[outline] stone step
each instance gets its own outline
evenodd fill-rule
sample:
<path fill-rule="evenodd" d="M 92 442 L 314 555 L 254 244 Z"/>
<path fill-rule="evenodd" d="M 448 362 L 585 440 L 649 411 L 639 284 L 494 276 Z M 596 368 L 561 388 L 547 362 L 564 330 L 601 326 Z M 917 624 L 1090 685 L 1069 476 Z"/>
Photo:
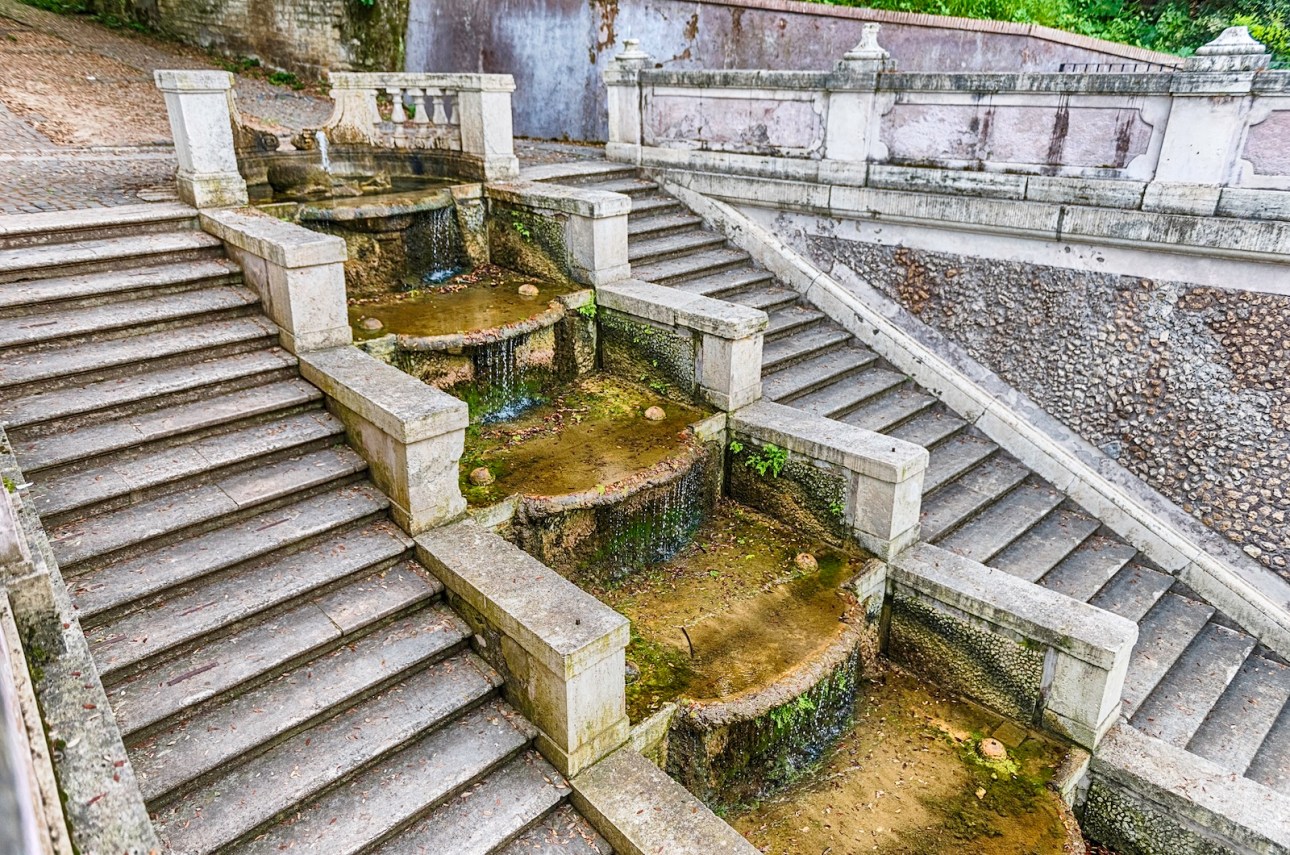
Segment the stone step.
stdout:
<path fill-rule="evenodd" d="M 911 384 L 897 388 L 863 405 L 842 419 L 846 423 L 906 440 L 930 448 L 939 440 L 965 427 L 966 423 L 944 410 L 933 410 L 938 401 Z"/>
<path fill-rule="evenodd" d="M 60 525 L 75 512 L 79 517 L 93 509 L 105 509 L 145 501 L 167 486 L 202 476 L 202 481 L 213 481 L 224 470 L 263 459 L 297 454 L 308 448 L 340 437 L 344 432 L 343 423 L 327 412 L 315 409 L 256 424 L 224 430 L 196 440 L 156 449 L 148 446 L 111 455 L 86 467 L 77 466 L 54 470 L 34 483 L 30 499 L 46 524 Z M 244 483 L 234 488 L 244 494 L 251 485 Z"/>
<path fill-rule="evenodd" d="M 469 700 L 457 685 L 444 690 L 427 671 L 291 739 L 185 797 L 158 814 L 153 822 L 164 845 L 173 851 L 202 855 L 212 852 L 279 852 L 284 848 L 339 853 L 358 852 L 457 791 L 522 749 L 534 735 L 531 726 L 496 699 L 460 715 Z"/>
<path fill-rule="evenodd" d="M 72 340 L 116 330 L 130 330 L 132 334 L 145 335 L 149 332 L 163 335 L 162 325 L 186 319 L 206 318 L 210 319 L 248 308 L 258 303 L 258 297 L 251 289 L 239 286 L 221 286 L 198 290 L 191 290 L 76 308 L 60 308 L 9 319 L 0 326 L 0 349 L 15 347 L 29 347 L 54 341 Z"/>
<path fill-rule="evenodd" d="M 1106 585 L 1138 554 L 1136 548 L 1110 537 L 1092 536 L 1038 581 L 1041 586 L 1065 595 L 1082 602 L 1088 602 Z"/>
<path fill-rule="evenodd" d="M 1051 513 L 995 557 L 988 562 L 990 566 L 1031 582 L 1036 582 L 1097 531 L 1101 523 L 1080 512 L 1059 508 Z"/>
<path fill-rule="evenodd" d="M 774 282 L 773 274 L 753 267 L 750 261 L 743 264 L 723 270 L 717 273 L 690 279 L 672 286 L 686 292 L 721 299 L 729 299 L 735 302 L 740 302 L 736 297 L 743 295 L 748 289 Z"/>
<path fill-rule="evenodd" d="M 652 237 L 643 237 L 634 239 L 629 242 L 629 262 L 634 265 L 656 263 L 663 260 L 683 257 L 699 252 L 725 246 L 725 236 L 694 227 L 687 231 Z"/>
<path fill-rule="evenodd" d="M 1166 593 L 1139 624 L 1139 637 L 1131 658 L 1122 695 L 1122 708 L 1126 717 L 1130 719 L 1213 616 L 1215 609 L 1210 605 L 1172 593 Z"/>
<path fill-rule="evenodd" d="M 832 350 L 849 341 L 852 337 L 846 330 L 830 325 L 823 325 L 803 332 L 799 334 L 766 341 L 763 348 L 762 369 L 764 376 L 825 351 Z"/>
<path fill-rule="evenodd" d="M 1282 711 L 1246 772 L 1246 776 L 1281 793 L 1290 795 L 1290 703 Z"/>
<path fill-rule="evenodd" d="M 612 848 L 577 811 L 567 804 L 553 811 L 499 852 L 499 855 L 613 855 Z"/>
<path fill-rule="evenodd" d="M 1243 775 L 1253 762 L 1290 698 L 1290 667 L 1256 654 L 1247 659 L 1187 746 L 1187 750 Z"/>
<path fill-rule="evenodd" d="M 656 284 L 676 286 L 687 280 L 705 277 L 739 266 L 748 264 L 749 258 L 747 254 L 739 250 L 727 248 L 719 248 L 695 253 L 678 258 L 672 258 L 634 266 L 631 273 L 635 278 Z"/>
<path fill-rule="evenodd" d="M 1200 633 L 1132 716 L 1130 723 L 1140 731 L 1177 747 L 1185 748 L 1246 661 L 1255 646 L 1254 639 L 1245 634 L 1211 622 Z"/>
<path fill-rule="evenodd" d="M 0 250 L 49 244 L 63 244 L 148 233 L 167 232 L 198 228 L 196 209 L 179 203 L 147 203 L 104 208 L 92 208 L 5 217 L 0 226 Z"/>
<path fill-rule="evenodd" d="M 635 197 L 653 193 L 659 190 L 659 185 L 655 182 L 633 176 L 624 178 L 612 178 L 605 180 L 591 181 L 581 185 L 585 189 L 598 191 L 619 193 Z"/>
<path fill-rule="evenodd" d="M 247 388 L 211 398 L 82 428 L 65 433 L 13 442 L 13 450 L 25 474 L 31 477 L 44 469 L 92 459 L 117 451 L 180 436 L 191 437 L 203 435 L 221 427 L 316 405 L 321 399 L 321 391 L 300 378 Z"/>
<path fill-rule="evenodd" d="M 877 356 L 866 349 L 849 345 L 839 347 L 813 355 L 763 377 L 763 394 L 769 400 L 787 404 L 808 393 L 846 378 L 877 362 Z"/>
<path fill-rule="evenodd" d="M 200 639 L 212 633 L 370 571 L 384 569 L 407 552 L 412 543 L 389 521 L 377 521 L 321 539 L 304 549 L 225 574 L 218 574 L 206 583 L 92 629 L 86 633 L 99 673 L 106 678 Z"/>
<path fill-rule="evenodd" d="M 131 742 L 176 723 L 179 716 L 195 715 L 214 699 L 222 702 L 259 687 L 306 660 L 315 658 L 361 636 L 379 622 L 406 614 L 436 596 L 441 588 L 432 584 L 407 561 L 387 571 L 363 577 L 284 612 L 246 626 L 120 681 L 104 681 L 123 736 Z"/>
<path fill-rule="evenodd" d="M 563 185 L 584 187 L 591 183 L 614 179 L 630 178 L 636 176 L 636 168 L 631 165 L 601 160 L 579 160 L 535 165 L 521 168 L 520 180 L 556 183 Z"/>
<path fill-rule="evenodd" d="M 468 626 L 447 607 L 439 604 L 404 617 L 235 698 L 219 703 L 129 746 L 129 756 L 148 806 L 154 810 L 214 773 L 259 752 L 385 688 L 415 669 L 435 669 L 440 685 L 457 682 L 471 699 L 482 698 L 500 683 L 500 677 L 469 652 L 459 652 L 471 634 Z"/>
<path fill-rule="evenodd" d="M 146 601 L 172 589 L 193 584 L 209 574 L 234 567 L 279 550 L 285 550 L 336 529 L 360 523 L 386 511 L 389 500 L 370 484 L 356 484 L 337 488 L 206 533 L 82 573 L 68 584 L 81 621 L 89 627 L 99 615 L 106 620 L 113 612 L 138 601 Z"/>
<path fill-rule="evenodd" d="M 8 395 L 22 395 L 32 391 L 46 392 L 86 381 L 85 375 L 93 372 L 96 380 L 157 370 L 183 362 L 190 363 L 254 349 L 263 349 L 275 345 L 279 334 L 276 326 L 262 315 L 245 315 L 222 320 L 201 319 L 196 323 L 170 328 L 164 332 L 63 345 L 57 343 L 29 350 L 8 352 L 0 366 L 0 387 Z"/>
<path fill-rule="evenodd" d="M 829 418 L 840 419 L 864 403 L 906 382 L 906 375 L 880 368 L 871 367 L 860 373 L 797 398 L 793 402 L 792 407 L 817 415 Z"/>
<path fill-rule="evenodd" d="M 796 337 L 803 334 L 806 330 L 821 324 L 827 319 L 824 313 L 811 307 L 794 304 L 778 309 L 769 315 L 769 323 L 765 333 L 765 339 L 767 343 L 786 337 Z M 828 326 L 834 326 L 831 322 Z"/>
<path fill-rule="evenodd" d="M 535 751 L 529 750 L 519 754 L 436 809 L 428 816 L 416 822 L 375 850 L 376 855 L 488 855 L 497 851 L 544 817 L 569 794 L 570 788 L 564 778 Z M 346 848 L 341 851 L 353 852 L 358 850 Z M 260 852 L 272 851 L 257 847 Z"/>
<path fill-rule="evenodd" d="M 924 477 L 923 489 L 925 497 L 930 495 L 939 488 L 963 475 L 989 458 L 1000 448 L 994 443 L 984 438 L 963 433 L 953 437 L 931 449 L 929 464 Z"/>
<path fill-rule="evenodd" d="M 737 304 L 768 312 L 791 305 L 798 300 L 799 294 L 791 289 L 774 285 L 758 285 L 740 291 L 726 298 Z"/>
<path fill-rule="evenodd" d="M 23 310 L 47 312 L 57 304 L 61 310 L 145 295 L 181 291 L 196 288 L 213 288 L 240 284 L 242 280 L 241 268 L 224 257 L 193 262 L 122 269 L 64 277 L 58 277 L 23 281 L 0 286 L 0 317 L 13 317 Z"/>
<path fill-rule="evenodd" d="M 50 529 L 50 542 L 61 564 L 75 573 L 85 561 L 98 566 L 112 560 L 230 524 L 236 520 L 288 501 L 296 501 L 321 489 L 344 485 L 366 469 L 366 462 L 344 445 L 321 449 L 284 460 L 258 464 L 252 470 L 237 472 L 224 478 L 109 511 L 102 510 Z"/>
<path fill-rule="evenodd" d="M 918 414 L 895 427 L 886 429 L 887 435 L 930 449 L 963 431 L 967 426 L 967 422 L 942 406 L 931 406 L 920 410 Z"/>
<path fill-rule="evenodd" d="M 1136 623 L 1140 621 L 1172 586 L 1175 580 L 1172 576 L 1141 565 L 1135 561 L 1125 566 L 1088 602 L 1092 605 L 1110 611 Z"/>
<path fill-rule="evenodd" d="M 995 455 L 960 478 L 951 482 L 924 500 L 922 516 L 922 538 L 933 543 L 974 515 L 981 509 L 997 500 L 1020 484 L 1030 473 L 1025 467 L 1010 457 Z"/>
<path fill-rule="evenodd" d="M 1032 481 L 1024 483 L 959 527 L 937 544 L 943 548 L 987 565 L 993 557 L 1027 533 L 1061 504 L 1065 497 L 1045 484 Z"/>
<path fill-rule="evenodd" d="M 225 256 L 220 239 L 199 230 L 187 229 L 151 234 L 133 235 L 67 243 L 29 246 L 9 250 L 0 255 L 0 284 L 45 277 L 65 276 L 158 263 L 173 263 L 206 260 Z"/>
<path fill-rule="evenodd" d="M 0 418 L 10 430 L 57 422 L 58 431 L 73 426 L 62 424 L 76 417 L 79 424 L 109 420 L 134 412 L 134 407 L 142 403 L 149 411 L 182 402 L 210 398 L 228 391 L 295 376 L 297 360 L 284 350 L 276 347 L 206 360 L 195 364 L 175 366 L 134 376 L 98 381 L 89 381 L 57 390 L 18 397 L 0 402 Z"/>
<path fill-rule="evenodd" d="M 659 214 L 634 218 L 629 218 L 629 240 L 648 236 L 653 237 L 683 231 L 702 226 L 703 222 L 702 217 L 686 212 L 677 212 L 665 211 Z"/>
<path fill-rule="evenodd" d="M 669 195 L 657 193 L 633 196 L 631 210 L 629 216 L 629 228 L 632 221 L 647 217 L 655 216 L 664 212 L 674 211 L 679 212 L 685 210 L 677 199 Z"/>

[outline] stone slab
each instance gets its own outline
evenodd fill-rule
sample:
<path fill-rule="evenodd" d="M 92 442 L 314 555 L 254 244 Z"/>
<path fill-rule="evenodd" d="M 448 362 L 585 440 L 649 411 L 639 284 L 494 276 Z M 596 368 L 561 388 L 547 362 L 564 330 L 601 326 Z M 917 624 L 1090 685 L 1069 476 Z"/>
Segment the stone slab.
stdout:
<path fill-rule="evenodd" d="M 596 219 L 627 215 L 631 210 L 631 199 L 626 194 L 532 181 L 514 181 L 510 182 L 495 182 L 485 185 L 485 195 L 491 200 L 519 206 L 546 209 Z"/>
<path fill-rule="evenodd" d="M 338 237 L 319 233 L 251 209 L 203 210 L 200 215 L 201 226 L 206 232 L 236 247 L 284 268 L 299 268 L 346 261 L 347 251 L 344 240 Z"/>
<path fill-rule="evenodd" d="M 728 339 L 741 339 L 766 329 L 768 320 L 765 312 L 722 300 L 701 296 L 635 279 L 630 279 L 600 286 L 595 290 L 598 304 L 621 312 L 672 326 L 680 326 Z"/>
<path fill-rule="evenodd" d="M 467 427 L 470 421 L 466 403 L 416 379 L 356 348 L 345 346 L 300 355 L 301 374 L 328 395 L 399 442 L 408 444 Z"/>
<path fill-rule="evenodd" d="M 660 769 L 632 749 L 626 748 L 613 753 L 572 780 L 574 805 L 609 842 L 618 855 L 756 855 L 758 850 Z"/>

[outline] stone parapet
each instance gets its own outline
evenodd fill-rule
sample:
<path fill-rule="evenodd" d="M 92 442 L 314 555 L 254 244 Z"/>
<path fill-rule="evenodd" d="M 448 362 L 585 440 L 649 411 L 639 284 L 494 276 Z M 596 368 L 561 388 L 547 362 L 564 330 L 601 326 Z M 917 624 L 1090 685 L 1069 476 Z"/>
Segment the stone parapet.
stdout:
<path fill-rule="evenodd" d="M 1134 622 L 929 544 L 921 544 L 891 561 L 892 609 L 887 652 L 894 659 L 1010 717 L 1039 724 L 1092 750 L 1118 718 L 1123 684 L 1138 631 Z"/>
<path fill-rule="evenodd" d="M 512 544 L 471 521 L 429 531 L 417 538 L 418 557 L 449 590 L 450 600 L 476 632 L 477 651 L 504 676 L 507 699 L 541 730 L 537 747 L 563 774 L 576 775 L 622 745 L 628 738 L 624 675 L 629 626 L 626 619 Z"/>
<path fill-rule="evenodd" d="M 760 401 L 731 414 L 729 431 L 733 437 L 783 449 L 788 453 L 785 466 L 796 456 L 809 466 L 841 479 L 841 494 L 836 499 L 836 511 L 848 533 L 873 554 L 889 559 L 918 540 L 923 478 L 929 459 L 928 452 L 920 446 L 767 401 Z"/>

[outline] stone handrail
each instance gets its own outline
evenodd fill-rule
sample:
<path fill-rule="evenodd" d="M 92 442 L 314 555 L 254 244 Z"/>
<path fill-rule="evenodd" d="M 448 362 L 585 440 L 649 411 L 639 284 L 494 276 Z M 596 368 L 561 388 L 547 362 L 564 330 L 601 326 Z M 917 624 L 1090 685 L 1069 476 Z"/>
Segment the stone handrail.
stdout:
<path fill-rule="evenodd" d="M 873 176 L 890 185 L 899 169 L 936 170 L 995 176 L 1047 176 L 1076 181 L 1132 181 L 1146 186 L 1138 191 L 1144 208 L 1178 213 L 1211 214 L 1221 187 L 1290 191 L 1290 74 L 1268 70 L 1269 54 L 1241 28 L 1232 28 L 1200 50 L 1180 70 L 1104 73 L 899 73 L 877 41 L 878 24 L 870 24 L 863 40 L 830 71 L 678 71 L 653 69 L 652 58 L 631 41 L 604 75 L 609 91 L 609 157 L 650 166 L 816 177 L 836 183 L 864 184 Z M 912 175 L 911 182 L 929 181 L 926 175 Z"/>
<path fill-rule="evenodd" d="M 402 150 L 447 150 L 479 162 L 483 178 L 490 180 L 513 177 L 519 173 L 512 146 L 511 95 L 515 87 L 511 75 L 493 74 L 449 74 L 378 72 L 367 73 L 337 72 L 329 76 L 334 107 L 332 115 L 321 129 L 331 144 Z M 378 96 L 388 95 L 392 101 L 388 118 L 382 115 Z"/>

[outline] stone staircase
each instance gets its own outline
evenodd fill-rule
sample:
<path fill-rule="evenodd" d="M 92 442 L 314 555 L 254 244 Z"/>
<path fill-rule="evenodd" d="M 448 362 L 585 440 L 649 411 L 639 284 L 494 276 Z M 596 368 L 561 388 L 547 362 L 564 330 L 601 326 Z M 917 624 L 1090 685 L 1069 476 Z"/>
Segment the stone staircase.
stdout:
<path fill-rule="evenodd" d="M 762 365 L 765 398 L 803 410 L 922 445 L 932 458 L 925 479 L 922 525 L 924 540 L 1138 622 L 1140 637 L 1132 656 L 1123 699 L 1124 717 L 1138 730 L 1290 796 L 1290 667 L 1199 596 L 1157 566 L 927 392 L 754 263 L 653 182 L 620 164 L 584 162 L 568 165 L 559 182 L 627 194 L 634 200 L 629 222 L 629 255 L 633 277 L 761 309 L 769 314 Z M 541 177 L 557 180 L 548 166 Z"/>
<path fill-rule="evenodd" d="M 534 728 L 500 698 L 500 676 L 471 651 L 471 630 L 444 602 L 441 586 L 415 561 L 411 540 L 388 519 L 386 498 L 367 480 L 365 462 L 345 444 L 343 428 L 324 408 L 320 392 L 304 381 L 219 241 L 197 229 L 193 210 L 164 204 L 57 222 L 37 217 L 0 233 L 0 416 L 62 570 L 159 836 L 169 851 L 186 853 L 275 851 L 467 853 L 609 853 L 609 848 L 567 804 L 568 784 L 533 748 Z"/>

